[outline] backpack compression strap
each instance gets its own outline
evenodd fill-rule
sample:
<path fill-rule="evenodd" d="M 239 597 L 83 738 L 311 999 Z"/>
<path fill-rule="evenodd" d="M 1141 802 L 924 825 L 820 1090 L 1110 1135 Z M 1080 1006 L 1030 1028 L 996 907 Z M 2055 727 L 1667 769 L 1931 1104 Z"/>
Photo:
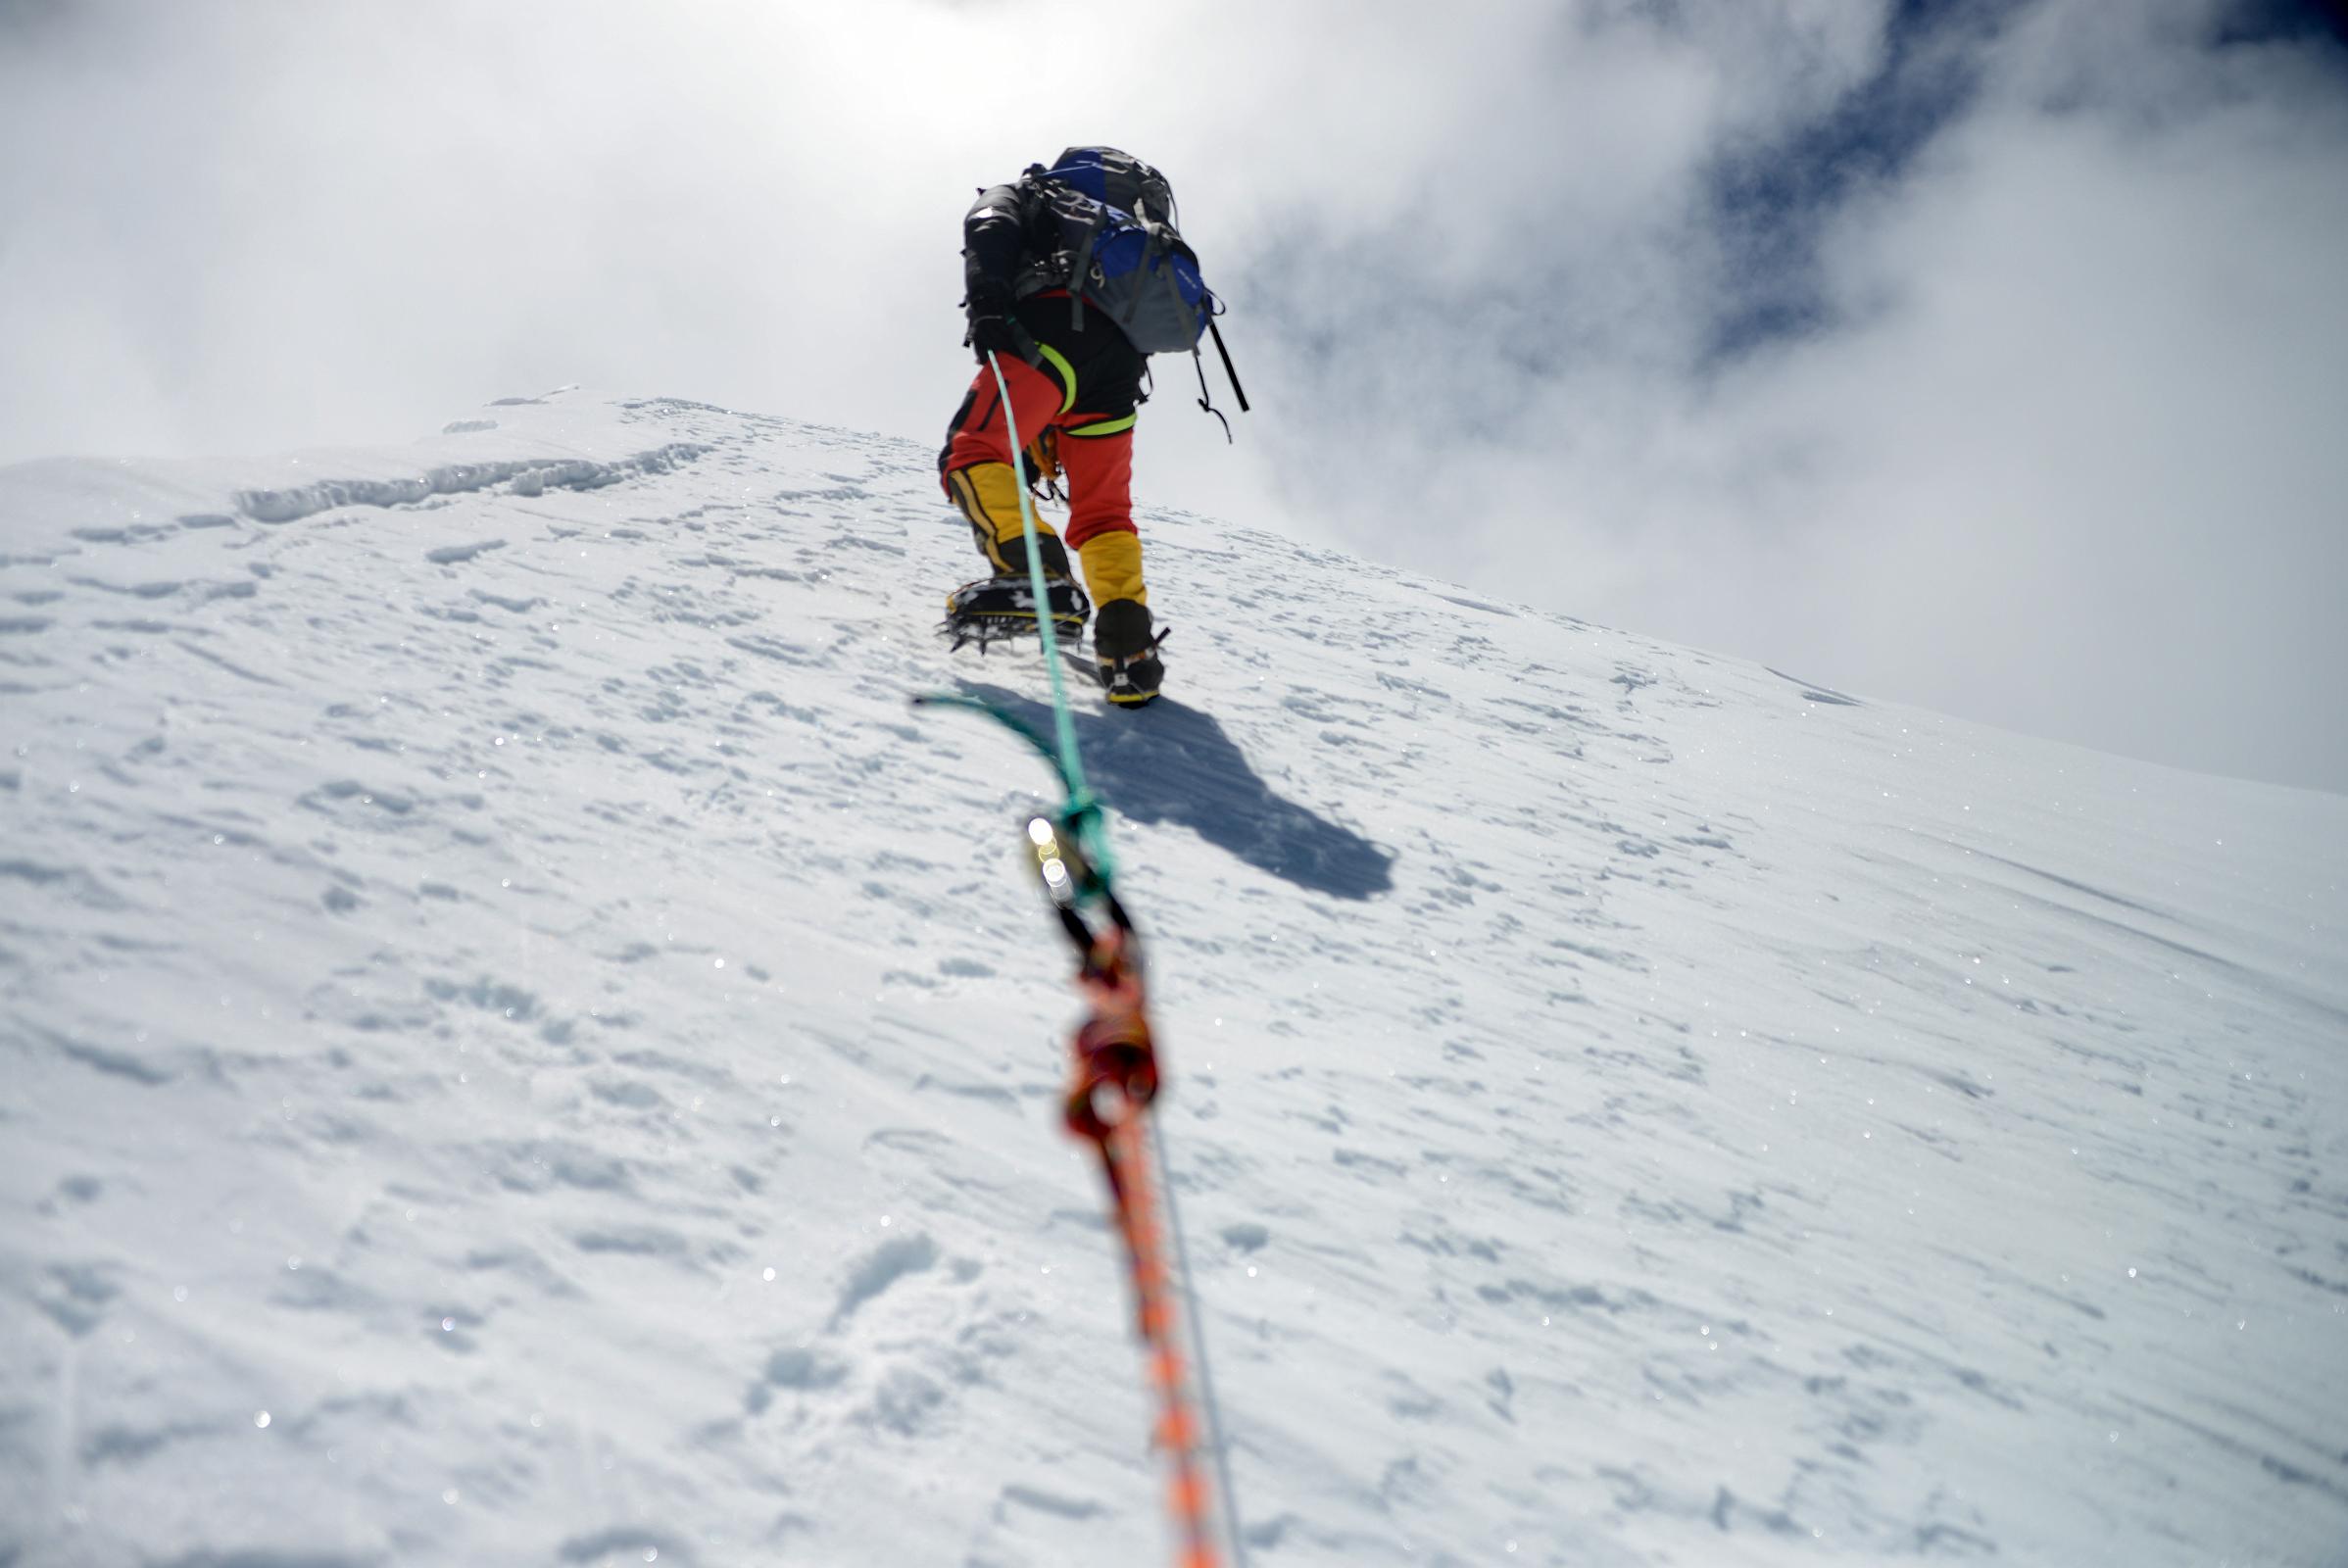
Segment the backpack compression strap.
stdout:
<path fill-rule="evenodd" d="M 1251 410 L 1239 381 L 1230 356 L 1214 320 L 1210 315 L 1207 331 L 1212 335 L 1228 378 L 1231 382 L 1243 414 Z"/>
<path fill-rule="evenodd" d="M 1071 303 L 1071 330 L 1081 330 L 1083 323 L 1084 298 L 1083 286 L 1095 245 L 1106 217 L 1106 207 L 1099 207 L 1075 254 L 1067 285 Z"/>

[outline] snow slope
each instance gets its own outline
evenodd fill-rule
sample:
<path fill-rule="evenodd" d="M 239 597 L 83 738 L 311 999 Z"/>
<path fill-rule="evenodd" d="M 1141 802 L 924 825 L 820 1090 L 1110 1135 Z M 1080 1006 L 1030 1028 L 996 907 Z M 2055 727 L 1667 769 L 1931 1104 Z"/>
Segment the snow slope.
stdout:
<path fill-rule="evenodd" d="M 0 473 L 0 1563 L 310 1568 L 385 1564 L 1149 1564 L 1165 1551 L 1141 1382 L 1096 1176 L 1054 1125 L 1066 960 L 1018 865 L 1017 823 L 1045 776 L 1003 733 L 905 698 L 958 683 L 1031 703 L 1046 691 L 1035 657 L 950 656 L 929 635 L 942 593 L 976 565 L 920 446 L 679 403 L 572 395 L 494 407 L 415 447 L 192 466 L 47 463 Z M 1080 723 L 1155 957 L 1172 1150 L 1256 1564 L 2348 1563 L 2348 800 L 2184 774 L 2006 735 L 1518 607 L 1200 516 L 1149 513 L 1156 603 L 1174 624 L 1169 702 Z"/>

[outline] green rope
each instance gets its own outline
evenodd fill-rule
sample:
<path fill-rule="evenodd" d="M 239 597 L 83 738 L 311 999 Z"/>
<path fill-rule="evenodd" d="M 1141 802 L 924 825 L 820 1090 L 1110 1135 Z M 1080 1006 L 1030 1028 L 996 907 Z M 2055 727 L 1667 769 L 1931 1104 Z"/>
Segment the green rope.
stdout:
<path fill-rule="evenodd" d="M 997 704 L 970 697 L 937 694 L 913 698 L 916 707 L 959 707 L 990 716 L 1030 744 L 1057 774 L 1067 800 L 1063 817 L 1077 837 L 1079 847 L 1104 890 L 1113 884 L 1114 866 L 1103 813 L 1084 775 L 1073 716 L 1061 674 L 1056 629 L 1050 613 L 1049 586 L 1042 564 L 1039 533 L 1029 495 L 1023 450 L 1012 414 L 1006 376 L 1000 362 L 991 350 L 987 357 L 996 378 L 1012 456 L 1037 619 L 1052 689 L 1056 749 L 1026 723 Z"/>
<path fill-rule="evenodd" d="M 953 694 L 921 694 L 912 699 L 912 706 L 960 708 L 992 718 L 1028 743 L 1060 777 L 1064 793 L 1073 794 L 1073 789 L 1061 767 L 1060 760 L 1052 745 L 1022 719 L 1002 706 L 984 699 Z"/>
<path fill-rule="evenodd" d="M 1080 753 L 1059 664 L 1056 630 L 1050 610 L 1048 584 L 1041 559 L 1039 534 L 1030 499 L 1023 450 L 1012 410 L 1006 376 L 996 354 L 990 350 L 987 357 L 996 378 L 1012 457 L 1031 582 L 1041 639 L 1052 694 L 1060 769 L 1068 787 L 1072 808 L 1088 808 L 1093 802 L 1082 769 Z"/>

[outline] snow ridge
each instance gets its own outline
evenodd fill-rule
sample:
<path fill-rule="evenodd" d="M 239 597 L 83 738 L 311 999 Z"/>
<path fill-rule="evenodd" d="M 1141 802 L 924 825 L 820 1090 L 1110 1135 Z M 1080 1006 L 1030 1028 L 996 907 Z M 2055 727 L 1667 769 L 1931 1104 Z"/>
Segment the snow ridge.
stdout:
<path fill-rule="evenodd" d="M 239 490 L 234 496 L 235 509 L 245 516 L 264 523 L 283 524 L 333 509 L 356 506 L 386 508 L 414 505 L 434 497 L 454 496 L 510 484 L 515 496 L 539 496 L 550 488 L 588 490 L 653 474 L 666 473 L 704 454 L 708 447 L 677 441 L 616 461 L 600 462 L 583 459 L 516 459 L 437 466 L 418 475 L 318 480 L 291 488 Z M 490 421 L 467 424 L 459 434 L 496 427 Z"/>

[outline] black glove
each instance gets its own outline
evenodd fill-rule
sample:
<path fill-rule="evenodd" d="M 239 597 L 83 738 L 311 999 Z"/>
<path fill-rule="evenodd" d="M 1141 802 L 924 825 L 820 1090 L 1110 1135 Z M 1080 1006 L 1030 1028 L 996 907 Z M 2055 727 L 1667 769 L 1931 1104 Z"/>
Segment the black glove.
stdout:
<path fill-rule="evenodd" d="M 1008 358 L 1023 358 L 1024 354 L 1012 321 L 1002 313 L 980 315 L 974 311 L 970 318 L 968 341 L 978 362 L 985 363 L 991 354 Z"/>
<path fill-rule="evenodd" d="M 990 353 L 1007 357 L 1027 357 L 1025 334 L 1018 329 L 1011 316 L 1013 302 L 1010 289 L 997 281 L 983 279 L 970 287 L 967 302 L 969 330 L 966 340 L 980 363 L 985 363 Z"/>

